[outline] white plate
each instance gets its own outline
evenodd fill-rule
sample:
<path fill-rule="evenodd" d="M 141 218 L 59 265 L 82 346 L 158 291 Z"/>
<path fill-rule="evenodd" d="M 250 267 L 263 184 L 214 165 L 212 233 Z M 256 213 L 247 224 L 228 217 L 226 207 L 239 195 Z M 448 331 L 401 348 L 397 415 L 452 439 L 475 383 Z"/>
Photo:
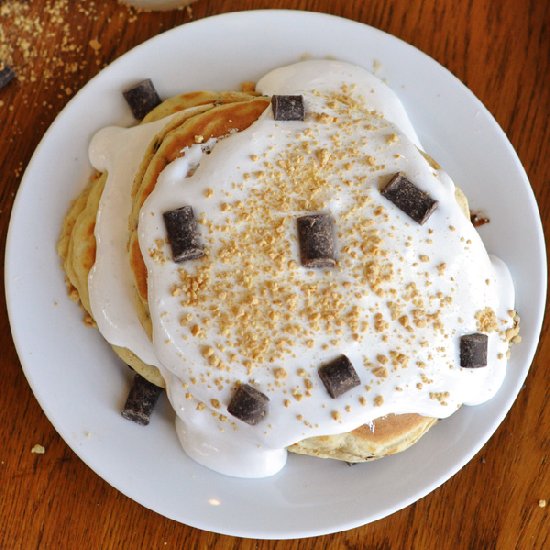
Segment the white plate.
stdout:
<path fill-rule="evenodd" d="M 6 254 L 6 289 L 13 336 L 26 376 L 43 410 L 70 447 L 99 475 L 130 498 L 167 517 L 206 530 L 253 538 L 298 538 L 349 529 L 383 517 L 416 501 L 443 483 L 467 463 L 495 431 L 516 398 L 534 354 L 541 325 L 546 291 L 546 262 L 543 235 L 536 203 L 523 168 L 504 133 L 479 101 L 456 78 L 430 58 L 396 38 L 362 24 L 322 14 L 282 11 L 258 11 L 226 14 L 185 25 L 158 36 L 121 57 L 88 83 L 75 97 L 52 124 L 28 166 L 13 209 Z M 142 77 L 151 77 L 163 97 L 186 90 L 237 88 L 242 81 L 255 79 L 271 68 L 296 61 L 305 54 L 317 57 L 330 55 L 371 69 L 374 60 L 381 62 L 381 75 L 402 99 L 425 147 L 466 191 L 474 208 L 483 206 L 492 222 L 480 230 L 488 249 L 508 262 L 517 288 L 517 306 L 522 318 L 523 343 L 514 347 L 505 384 L 494 399 L 479 407 L 465 407 L 448 420 L 438 424 L 417 444 L 403 454 L 350 468 L 343 463 L 290 455 L 287 467 L 272 479 L 248 480 L 223 477 L 192 462 L 180 449 L 173 425 L 173 415 L 164 399 L 147 429 L 123 420 L 119 413 L 130 379 L 96 331 L 83 326 L 81 312 L 67 297 L 55 245 L 67 206 L 84 184 L 88 173 L 87 146 L 91 135 L 102 126 L 115 123 L 130 124 L 131 118 L 119 91 Z"/>

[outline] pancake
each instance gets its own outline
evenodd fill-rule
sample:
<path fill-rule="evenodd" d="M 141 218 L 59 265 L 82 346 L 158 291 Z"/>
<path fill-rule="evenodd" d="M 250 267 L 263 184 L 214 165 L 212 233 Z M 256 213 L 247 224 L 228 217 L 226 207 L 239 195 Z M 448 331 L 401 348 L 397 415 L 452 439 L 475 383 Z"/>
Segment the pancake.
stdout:
<path fill-rule="evenodd" d="M 163 102 L 144 118 L 143 123 L 161 120 L 165 117 L 172 116 L 162 130 L 151 140 L 134 179 L 131 196 L 132 208 L 129 220 L 129 236 L 128 249 L 129 265 L 133 276 L 135 295 L 134 305 L 140 321 L 151 340 L 153 331 L 148 299 L 148 287 L 147 270 L 138 238 L 138 224 L 143 204 L 156 187 L 161 172 L 171 163 L 183 155 L 185 149 L 198 144 L 207 144 L 210 140 L 219 141 L 230 134 L 243 131 L 256 121 L 269 105 L 269 99 L 252 92 L 202 92 L 179 95 Z M 352 463 L 372 460 L 402 451 L 416 442 L 436 422 L 435 418 L 413 414 L 389 414 L 349 432 L 306 438 L 289 446 L 288 450 L 295 453 L 342 460 Z M 102 190 L 108 174 L 93 172 L 88 185 L 73 204 L 66 217 L 58 245 L 58 251 L 62 259 L 71 294 L 79 299 L 88 316 L 92 319 L 88 293 L 88 274 L 95 261 L 95 246 L 94 227 Z M 164 380 L 156 367 L 144 363 L 128 349 L 112 346 L 120 358 L 149 381 L 159 386 L 164 386 Z M 455 191 L 455 199 L 465 216 L 469 219 L 468 201 L 458 186 Z M 436 162 L 424 152 L 420 152 L 434 169 L 440 168 Z M 150 248 L 148 252 L 151 256 L 155 253 Z"/>
<path fill-rule="evenodd" d="M 364 425 L 351 432 L 327 436 L 319 436 L 306 439 L 290 446 L 288 450 L 293 453 L 340 460 L 352 463 L 366 462 L 404 451 L 419 440 L 438 420 L 414 414 L 402 414 L 400 415 L 389 415 L 374 420 L 372 426 Z"/>

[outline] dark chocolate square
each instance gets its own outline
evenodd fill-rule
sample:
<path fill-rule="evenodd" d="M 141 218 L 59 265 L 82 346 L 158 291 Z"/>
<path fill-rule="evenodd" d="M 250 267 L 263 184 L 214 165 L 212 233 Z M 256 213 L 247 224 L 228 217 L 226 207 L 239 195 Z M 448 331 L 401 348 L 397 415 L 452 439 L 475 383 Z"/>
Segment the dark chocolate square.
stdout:
<path fill-rule="evenodd" d="M 204 248 L 200 240 L 200 235 L 192 207 L 186 205 L 175 210 L 164 212 L 163 216 L 165 223 L 167 234 L 167 239 L 171 246 L 174 262 L 179 263 L 204 256 Z"/>
<path fill-rule="evenodd" d="M 481 333 L 471 333 L 473 334 L 463 335 L 460 340 L 460 366 L 466 368 L 478 368 L 487 366 L 488 335 Z"/>
<path fill-rule="evenodd" d="M 337 398 L 348 391 L 361 384 L 360 379 L 351 362 L 348 357 L 344 355 L 340 355 L 332 361 L 322 366 L 317 370 L 320 378 L 332 399 Z"/>
<path fill-rule="evenodd" d="M 274 95 L 271 100 L 274 118 L 277 121 L 303 121 L 305 117 L 305 111 L 303 99 L 302 95 Z"/>
<path fill-rule="evenodd" d="M 228 408 L 228 412 L 233 416 L 251 425 L 255 425 L 265 418 L 267 413 L 269 398 L 261 392 L 247 384 L 242 384 L 235 390 Z"/>
<path fill-rule="evenodd" d="M 436 209 L 439 202 L 431 198 L 429 194 L 421 190 L 401 173 L 397 173 L 381 192 L 382 195 L 396 205 L 402 211 L 419 224 L 424 224 Z"/>
<path fill-rule="evenodd" d="M 303 266 L 316 268 L 333 267 L 336 263 L 336 250 L 334 220 L 330 214 L 313 214 L 297 218 L 297 228 L 301 262 Z"/>
<path fill-rule="evenodd" d="M 124 418 L 142 425 L 148 425 L 157 400 L 163 389 L 153 384 L 138 374 L 134 377 L 133 383 L 124 407 L 121 413 Z"/>
<path fill-rule="evenodd" d="M 152 110 L 162 102 L 151 80 L 152 79 L 145 79 L 129 89 L 123 91 L 123 95 L 131 109 L 134 117 L 137 120 L 141 120 Z"/>
<path fill-rule="evenodd" d="M 0 61 L 0 89 L 1 89 L 8 85 L 16 76 L 15 72 L 9 65 L 3 65 Z"/>

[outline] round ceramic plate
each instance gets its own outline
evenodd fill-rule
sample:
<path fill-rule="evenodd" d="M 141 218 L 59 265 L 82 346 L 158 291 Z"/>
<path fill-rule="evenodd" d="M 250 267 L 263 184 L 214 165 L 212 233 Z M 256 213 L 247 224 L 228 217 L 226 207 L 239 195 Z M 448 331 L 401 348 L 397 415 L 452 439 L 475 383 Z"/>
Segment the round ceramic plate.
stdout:
<path fill-rule="evenodd" d="M 524 170 L 506 136 L 486 109 L 456 78 L 430 58 L 400 40 L 365 25 L 322 14 L 282 11 L 255 11 L 226 14 L 185 25 L 158 36 L 126 54 L 88 83 L 70 102 L 49 129 L 28 166 L 14 206 L 6 252 L 6 289 L 13 336 L 28 381 L 46 414 L 69 446 L 100 476 L 133 500 L 167 517 L 206 530 L 253 538 L 298 538 L 345 530 L 379 519 L 416 501 L 443 483 L 469 461 L 493 433 L 513 403 L 523 383 L 537 345 L 546 293 L 546 263 L 543 236 L 536 203 Z M 521 315 L 523 342 L 514 347 L 505 383 L 493 400 L 481 406 L 464 408 L 432 429 L 419 443 L 401 454 L 351 468 L 340 462 L 290 455 L 286 468 L 274 477 L 257 480 L 227 478 L 198 465 L 185 456 L 177 441 L 172 412 L 164 398 L 147 429 L 125 421 L 119 413 L 129 386 L 129 375 L 97 332 L 83 325 L 81 310 L 67 298 L 63 274 L 54 248 L 68 204 L 85 184 L 89 170 L 86 147 L 95 131 L 108 124 L 131 124 L 131 117 L 119 91 L 143 77 L 151 77 L 162 97 L 197 89 L 237 89 L 242 81 L 256 79 L 272 68 L 297 61 L 304 56 L 332 56 L 370 69 L 374 66 L 402 100 L 426 150 L 442 164 L 469 197 L 473 208 L 483 208 L 492 221 L 480 230 L 488 250 L 507 261 L 516 284 L 518 309 Z"/>

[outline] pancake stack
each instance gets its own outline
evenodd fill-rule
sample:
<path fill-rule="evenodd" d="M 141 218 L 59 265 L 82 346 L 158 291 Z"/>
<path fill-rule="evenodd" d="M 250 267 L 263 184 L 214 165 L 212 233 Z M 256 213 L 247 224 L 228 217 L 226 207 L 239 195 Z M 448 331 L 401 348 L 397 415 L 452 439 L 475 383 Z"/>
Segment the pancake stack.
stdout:
<path fill-rule="evenodd" d="M 156 92 L 149 87 L 147 93 L 154 98 L 138 96 L 134 114 L 145 123 L 166 119 L 166 125 L 150 142 L 134 179 L 131 196 L 132 207 L 128 225 L 128 266 L 133 275 L 135 295 L 134 302 L 136 313 L 148 336 L 152 339 L 152 325 L 149 308 L 147 271 L 138 237 L 138 225 L 142 206 L 154 189 L 163 170 L 170 164 L 183 155 L 186 149 L 194 145 L 219 142 L 228 136 L 247 129 L 270 107 L 271 98 L 260 96 L 252 90 L 240 92 L 230 91 L 219 92 L 201 91 L 180 95 L 161 102 L 155 99 Z M 416 414 L 391 414 L 377 419 L 350 432 L 306 438 L 287 447 L 291 452 L 341 460 L 351 463 L 367 461 L 402 451 L 416 442 L 437 420 Z M 90 324 L 94 324 L 88 291 L 88 275 L 95 261 L 96 245 L 94 230 L 100 199 L 108 174 L 95 171 L 91 174 L 88 184 L 74 202 L 66 215 L 58 244 L 58 253 L 62 260 L 70 296 L 81 304 L 86 313 L 85 319 Z M 164 387 L 165 380 L 157 367 L 146 364 L 129 349 L 118 346 L 111 346 L 121 360 L 147 381 L 157 387 Z M 469 217 L 468 203 L 458 188 L 455 197 L 465 215 Z M 135 388 L 133 398 L 148 400 Z M 436 163 L 426 155 L 429 162 L 435 167 Z M 146 405 L 150 410 L 152 406 L 149 401 Z"/>

